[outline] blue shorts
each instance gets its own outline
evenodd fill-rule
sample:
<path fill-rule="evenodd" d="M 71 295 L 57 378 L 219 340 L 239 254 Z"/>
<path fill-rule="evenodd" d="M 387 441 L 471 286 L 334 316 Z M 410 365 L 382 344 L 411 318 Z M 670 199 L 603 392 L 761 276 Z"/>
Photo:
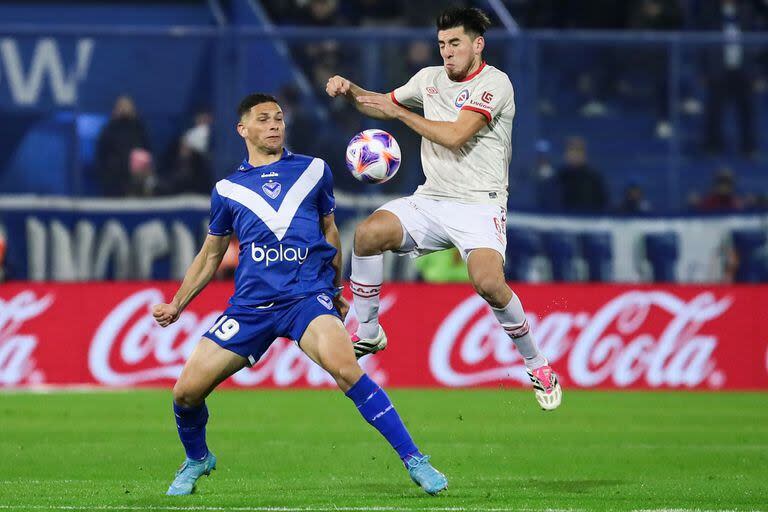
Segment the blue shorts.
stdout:
<path fill-rule="evenodd" d="M 316 318 L 323 315 L 330 315 L 341 318 L 332 301 L 333 291 L 315 293 L 304 297 L 257 306 L 229 306 L 203 336 L 213 341 L 222 347 L 247 359 L 250 365 L 256 364 L 277 337 L 285 337 L 299 342 L 309 324 Z"/>

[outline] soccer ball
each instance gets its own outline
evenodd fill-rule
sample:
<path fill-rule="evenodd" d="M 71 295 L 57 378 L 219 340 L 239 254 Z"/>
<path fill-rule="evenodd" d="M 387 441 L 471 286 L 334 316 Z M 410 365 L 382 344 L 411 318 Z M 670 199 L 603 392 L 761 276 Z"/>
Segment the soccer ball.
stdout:
<path fill-rule="evenodd" d="M 346 152 L 346 164 L 353 176 L 360 181 L 377 184 L 386 182 L 396 174 L 401 162 L 401 152 L 398 144 L 392 135 L 382 130 L 376 129 L 370 129 L 359 133 L 350 140 Z"/>

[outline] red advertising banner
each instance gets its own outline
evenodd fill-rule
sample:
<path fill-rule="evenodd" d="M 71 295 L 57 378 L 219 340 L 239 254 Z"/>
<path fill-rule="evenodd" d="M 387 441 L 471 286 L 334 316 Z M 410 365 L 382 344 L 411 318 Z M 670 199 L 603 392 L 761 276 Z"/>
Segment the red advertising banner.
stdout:
<path fill-rule="evenodd" d="M 768 316 L 763 312 L 768 286 L 690 286 L 555 284 L 551 285 L 513 285 L 524 304 L 533 333 L 566 388 L 689 389 L 768 389 Z M 93 386 L 100 387 L 171 386 L 200 337 L 226 307 L 232 283 L 212 283 L 170 328 L 156 326 L 149 312 L 152 305 L 170 299 L 179 283 L 134 283 L 41 284 L 17 283 L 0 285 L 0 388 Z M 361 360 L 365 370 L 382 384 L 392 387 L 528 386 L 522 359 L 484 301 L 465 285 L 386 284 L 382 293 L 381 319 L 389 338 L 388 350 Z M 236 374 L 224 385 L 240 387 L 332 387 L 332 380 L 291 342 L 280 338 L 257 364 Z M 346 326 L 353 331 L 357 321 L 350 315 Z"/>

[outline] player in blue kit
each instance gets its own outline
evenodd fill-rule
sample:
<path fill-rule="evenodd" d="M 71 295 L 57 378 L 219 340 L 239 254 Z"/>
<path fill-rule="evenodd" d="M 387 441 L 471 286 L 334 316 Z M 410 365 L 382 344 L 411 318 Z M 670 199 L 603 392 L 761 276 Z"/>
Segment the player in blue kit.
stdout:
<path fill-rule="evenodd" d="M 202 248 L 187 271 L 182 284 L 170 304 L 154 305 L 153 316 L 163 328 L 171 324 L 213 277 L 225 253 L 233 232 L 240 241 L 239 263 L 235 275 L 235 291 L 230 304 L 196 346 L 173 389 L 173 406 L 178 433 L 187 455 L 166 494 L 171 495 L 191 495 L 198 479 L 216 468 L 216 457 L 208 449 L 204 435 L 209 414 L 204 400 L 218 384 L 242 368 L 256 363 L 278 336 L 294 339 L 302 350 L 333 377 L 341 390 L 353 401 L 361 415 L 384 436 L 399 455 L 414 482 L 433 495 L 447 488 L 447 478 L 429 464 L 429 456 L 421 455 L 386 393 L 362 371 L 356 360 L 351 339 L 341 321 L 350 307 L 342 295 L 340 238 L 334 219 L 333 177 L 327 164 L 321 159 L 291 153 L 284 148 L 285 126 L 282 110 L 273 96 L 252 93 L 239 103 L 237 131 L 246 143 L 248 156 L 233 174 L 217 183 L 212 193 L 209 232 Z"/>

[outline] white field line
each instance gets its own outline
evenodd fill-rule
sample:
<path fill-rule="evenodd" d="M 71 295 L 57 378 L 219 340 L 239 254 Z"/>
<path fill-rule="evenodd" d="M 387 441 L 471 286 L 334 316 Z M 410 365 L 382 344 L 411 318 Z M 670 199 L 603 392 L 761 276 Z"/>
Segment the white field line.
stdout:
<path fill-rule="evenodd" d="M 120 505 L 96 505 L 92 506 L 82 505 L 4 505 L 0 504 L 0 510 L 82 510 L 105 511 L 160 511 L 181 512 L 185 511 L 200 512 L 349 512 L 357 511 L 366 512 L 519 512 L 587 512 L 577 509 L 546 509 L 512 508 L 452 507 L 433 507 L 419 508 L 384 506 L 365 506 L 361 507 L 339 506 L 276 507 L 228 507 L 206 506 L 172 506 L 152 505 L 142 506 Z"/>
<path fill-rule="evenodd" d="M 587 512 L 580 509 L 540 509 L 528 508 L 468 507 L 425 507 L 421 508 L 382 506 L 353 507 L 345 506 L 270 507 L 173 506 L 151 505 L 143 506 L 121 505 L 17 505 L 8 505 L 0 504 L 0 510 L 56 510 L 67 511 L 71 510 L 114 511 L 158 511 L 181 512 L 186 511 L 209 512 L 350 512 L 354 511 L 369 512 L 531 512 Z M 672 508 L 668 509 L 639 509 L 631 512 L 744 512 L 733 509 L 697 509 Z M 748 512 L 760 512 L 755 509 Z"/>

